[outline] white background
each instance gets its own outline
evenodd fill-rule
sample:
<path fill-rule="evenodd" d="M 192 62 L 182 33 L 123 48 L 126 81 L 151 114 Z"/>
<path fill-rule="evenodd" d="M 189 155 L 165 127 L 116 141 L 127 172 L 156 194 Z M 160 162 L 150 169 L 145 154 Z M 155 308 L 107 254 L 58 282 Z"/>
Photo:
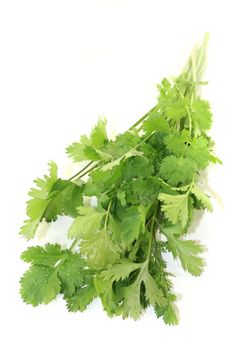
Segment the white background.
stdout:
<path fill-rule="evenodd" d="M 69 1 L 1 0 L 0 5 L 0 127 L 1 157 L 1 254 L 0 316 L 2 321 L 0 343 L 1 349 L 92 349 L 139 349 L 143 348 L 184 349 L 233 349 L 232 332 L 233 293 L 232 282 L 232 255 L 233 239 L 231 202 L 232 194 L 232 106 L 233 94 L 232 84 L 233 72 L 232 37 L 233 31 L 231 1 L 177 1 L 97 0 Z M 19 297 L 19 278 L 28 266 L 19 259 L 20 253 L 29 245 L 17 234 L 24 218 L 26 194 L 34 178 L 41 176 L 46 172 L 48 160 L 52 159 L 58 162 L 61 176 L 67 177 L 74 172 L 73 165 L 66 159 L 64 148 L 77 139 L 81 133 L 89 132 L 100 114 L 108 117 L 110 134 L 125 130 L 155 104 L 156 84 L 165 76 L 177 75 L 183 66 L 194 44 L 200 42 L 205 31 L 210 31 L 209 60 L 205 78 L 211 83 L 203 91 L 204 96 L 210 100 L 214 114 L 213 136 L 216 141 L 216 153 L 224 162 L 223 166 L 212 167 L 209 172 L 209 185 L 219 195 L 213 200 L 214 214 L 205 214 L 194 235 L 208 247 L 206 255 L 207 266 L 202 277 L 195 278 L 183 273 L 177 264 L 171 263 L 171 269 L 177 273 L 176 291 L 183 296 L 178 303 L 180 311 L 180 325 L 176 327 L 165 326 L 161 320 L 157 320 L 152 310 L 148 310 L 140 321 L 109 319 L 104 313 L 99 301 L 91 305 L 85 313 L 69 314 L 61 298 L 48 305 L 35 308 L 24 304 Z M 47 240 L 65 243 L 65 228 L 70 220 L 61 220 L 49 229 Z M 38 243 L 44 243 L 44 237 Z"/>

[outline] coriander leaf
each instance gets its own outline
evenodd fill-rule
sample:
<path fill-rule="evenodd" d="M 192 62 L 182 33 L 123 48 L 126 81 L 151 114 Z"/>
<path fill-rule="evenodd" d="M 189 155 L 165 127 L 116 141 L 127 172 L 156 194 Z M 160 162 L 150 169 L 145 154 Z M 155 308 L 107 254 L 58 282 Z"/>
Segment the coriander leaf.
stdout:
<path fill-rule="evenodd" d="M 206 168 L 208 165 L 210 161 L 210 154 L 208 149 L 207 140 L 203 137 L 199 137 L 193 139 L 189 147 L 188 146 L 184 154 L 184 156 L 190 161 L 195 163 L 197 168 L 202 170 Z"/>
<path fill-rule="evenodd" d="M 168 223 L 166 223 L 163 225 L 162 226 L 162 231 L 166 234 L 172 234 L 177 236 L 181 236 L 187 233 L 187 227 L 183 227 L 180 223 L 173 224 L 173 226 L 168 220 Z"/>
<path fill-rule="evenodd" d="M 96 294 L 96 290 L 93 281 L 92 282 L 88 284 L 81 288 L 78 288 L 74 294 L 66 299 L 66 301 L 67 309 L 71 312 L 84 311 L 97 295 Z"/>
<path fill-rule="evenodd" d="M 188 103 L 187 99 L 183 98 L 182 98 L 175 100 L 173 103 L 168 105 L 165 111 L 167 118 L 175 121 L 178 121 L 184 117 L 187 116 L 187 111 Z"/>
<path fill-rule="evenodd" d="M 162 316 L 165 323 L 165 324 L 172 325 L 178 325 L 179 322 L 178 317 L 178 311 L 176 306 L 173 302 L 169 300 L 167 305 L 166 305 L 162 307 L 157 306 L 156 305 L 155 310 L 157 317 L 161 317 Z M 170 300 L 170 295 L 169 298 Z"/>
<path fill-rule="evenodd" d="M 144 155 L 143 152 L 138 151 L 135 149 L 133 149 L 131 150 L 124 155 L 124 159 L 125 159 L 138 156 L 141 157 L 145 156 Z"/>
<path fill-rule="evenodd" d="M 165 323 L 165 324 L 172 325 L 178 325 L 179 321 L 178 319 L 177 312 L 175 305 L 173 303 L 169 303 L 166 307 L 165 305 L 163 319 Z"/>
<path fill-rule="evenodd" d="M 123 294 L 121 297 L 115 293 L 113 289 L 113 285 L 117 282 L 122 281 L 129 277 L 132 272 L 139 270 L 140 264 L 133 263 L 127 260 L 122 259 L 120 262 L 111 266 L 106 270 L 100 272 L 95 280 L 95 283 L 98 294 L 101 298 L 103 306 L 109 315 L 117 314 L 123 311 L 119 309 L 117 313 L 117 304 L 118 304 L 117 299 L 121 300 L 123 298 Z"/>
<path fill-rule="evenodd" d="M 94 127 L 91 133 L 90 138 L 91 142 L 91 146 L 97 149 L 99 149 L 108 142 L 108 140 L 106 128 L 107 120 L 104 118 L 99 118 L 97 125 Z"/>
<path fill-rule="evenodd" d="M 102 166 L 101 170 L 104 171 L 108 171 L 113 169 L 111 168 L 115 168 L 114 167 L 119 165 L 121 161 L 123 161 L 128 158 L 132 157 L 136 157 L 137 156 L 142 157 L 144 156 L 143 152 L 137 151 L 136 149 L 132 149 L 125 154 L 119 158 L 108 163 L 103 166 Z"/>
<path fill-rule="evenodd" d="M 101 212 L 100 212 L 95 209 L 91 207 L 79 207 L 78 210 L 79 215 L 74 221 L 69 230 L 68 235 L 69 238 L 81 238 L 87 234 L 90 234 L 96 232 L 101 225 L 101 222 L 103 218 L 106 213 L 105 211 Z"/>
<path fill-rule="evenodd" d="M 62 283 L 61 285 L 62 287 L 62 291 L 65 297 L 69 297 L 70 296 L 75 292 L 75 288 L 81 286 L 84 280 L 84 261 L 83 261 L 78 253 L 69 253 L 66 257 L 64 261 L 58 268 L 58 276 Z"/>
<path fill-rule="evenodd" d="M 102 279 L 97 275 L 94 280 L 94 283 L 97 294 L 100 298 L 104 309 L 107 313 L 109 316 L 113 316 L 117 311 L 118 306 L 117 303 L 116 297 L 113 291 L 112 286 L 112 282 L 110 281 L 105 281 Z"/>
<path fill-rule="evenodd" d="M 206 130 L 210 129 L 212 121 L 212 114 L 210 110 L 210 106 L 208 102 L 204 100 L 198 99 L 192 103 L 191 110 L 191 114 L 192 120 L 195 126 L 196 127 L 197 127 L 201 130 Z"/>
<path fill-rule="evenodd" d="M 64 180 L 58 179 L 54 184 L 49 194 L 49 202 L 44 212 L 43 216 L 48 222 L 56 220 L 58 215 L 65 215 L 73 217 L 77 216 L 77 207 L 82 206 L 83 204 L 83 188 L 68 180 Z"/>
<path fill-rule="evenodd" d="M 94 161 L 99 159 L 99 157 L 95 150 L 92 147 L 88 146 L 89 140 L 86 136 L 81 136 L 80 138 L 80 142 L 75 142 L 71 144 L 71 145 L 67 147 L 66 151 L 69 157 L 73 159 L 74 162 L 79 162 L 83 161 L 90 160 Z"/>
<path fill-rule="evenodd" d="M 106 229 L 102 229 L 97 232 L 85 233 L 80 242 L 80 251 L 82 255 L 86 257 L 88 265 L 93 268 L 97 269 L 105 268 L 107 265 L 115 263 L 120 257 L 119 253 L 119 249 L 112 241 L 109 233 Z"/>
<path fill-rule="evenodd" d="M 222 166 L 223 163 L 216 155 L 212 154 L 210 154 L 210 161 L 215 164 L 221 164 Z"/>
<path fill-rule="evenodd" d="M 125 191 L 124 191 L 121 189 L 118 190 L 116 195 L 122 206 L 126 206 Z"/>
<path fill-rule="evenodd" d="M 53 274 L 57 276 L 61 282 L 61 290 L 65 297 L 67 297 L 71 295 L 75 292 L 75 288 L 81 286 L 83 282 L 84 278 L 84 268 L 85 264 L 78 253 L 72 253 L 68 250 L 61 250 L 60 245 L 56 244 L 47 244 L 43 247 L 38 246 L 29 248 L 23 253 L 21 257 L 24 261 L 32 263 L 34 265 L 31 267 L 37 266 L 41 268 L 37 272 L 50 271 L 55 273 Z M 36 281 L 35 288 L 39 286 Z M 50 267 L 50 270 L 46 269 Z"/>
<path fill-rule="evenodd" d="M 190 273 L 195 276 L 199 276 L 202 272 L 203 271 L 204 263 L 203 259 L 198 254 L 203 253 L 204 249 L 199 243 L 193 240 L 184 240 L 174 235 L 167 232 L 164 232 L 168 240 L 169 249 L 170 249 L 172 253 L 174 258 L 175 258 L 179 257 L 182 266 L 184 270 L 186 270 Z"/>
<path fill-rule="evenodd" d="M 99 118 L 97 125 L 94 127 L 91 133 L 90 137 L 83 135 L 80 137 L 80 142 L 75 142 L 67 148 L 67 152 L 69 157 L 73 158 L 74 162 L 79 162 L 85 160 L 93 160 L 93 161 L 101 159 L 101 153 L 95 150 L 100 150 L 101 148 L 105 146 L 108 141 L 108 139 L 106 131 L 106 120 L 104 119 Z"/>
<path fill-rule="evenodd" d="M 166 120 L 164 116 L 160 115 L 161 114 L 157 111 L 156 110 L 152 111 L 143 123 L 143 129 L 146 135 L 150 135 L 151 134 L 155 131 L 164 132 L 164 133 L 168 133 L 170 129 L 168 121 Z"/>
<path fill-rule="evenodd" d="M 20 293 L 22 298 L 26 303 L 31 305 L 36 306 L 43 303 L 47 304 L 55 298 L 60 291 L 61 287 L 59 279 L 56 272 L 52 268 L 38 265 L 34 265 L 27 270 L 23 276 L 20 281 L 21 285 Z"/>
<path fill-rule="evenodd" d="M 37 219 L 33 219 L 35 220 L 29 219 L 24 221 L 24 225 L 21 227 L 20 232 L 19 234 L 25 236 L 23 237 L 27 240 L 33 239 L 37 231 L 38 227 L 40 223 L 40 219 L 39 218 Z"/>
<path fill-rule="evenodd" d="M 124 294 L 123 292 L 124 299 L 121 306 L 122 310 L 122 315 L 123 319 L 130 317 L 134 319 L 135 320 L 139 319 L 142 313 L 143 309 L 142 305 L 140 301 L 140 294 L 141 282 L 140 280 L 136 280 L 133 284 L 124 289 Z"/>
<path fill-rule="evenodd" d="M 34 181 L 38 188 L 29 190 L 29 196 L 33 198 L 27 202 L 27 208 L 26 212 L 29 219 L 25 221 L 24 225 L 21 229 L 20 234 L 24 236 L 28 240 L 34 238 L 39 224 L 43 218 L 43 216 L 49 202 L 48 196 L 52 187 L 57 180 L 57 165 L 53 162 L 49 163 L 50 174 L 44 176 L 44 179 L 37 179 Z"/>
<path fill-rule="evenodd" d="M 112 160 L 113 159 L 112 155 L 100 150 L 96 150 L 98 149 L 95 150 L 98 155 L 99 155 L 101 160 L 106 161 L 107 161 L 107 162 Z"/>
<path fill-rule="evenodd" d="M 151 275 L 148 270 L 147 264 L 140 264 L 129 262 L 131 261 L 123 260 L 122 261 L 114 265 L 107 270 L 102 271 L 99 275 L 98 279 L 106 283 L 110 283 L 113 285 L 114 282 L 122 281 L 128 278 L 131 273 L 135 271 L 140 271 L 137 278 L 135 282 L 129 286 L 123 288 L 123 292 L 122 296 L 123 300 L 121 310 L 123 318 L 129 317 L 129 316 L 135 319 L 139 318 L 143 309 L 140 299 L 141 287 L 143 282 L 145 286 L 145 293 L 146 297 L 152 305 L 159 305 L 161 306 L 166 304 L 166 300 L 164 297 L 162 292 L 157 285 L 156 281 Z"/>
<path fill-rule="evenodd" d="M 145 269 L 144 274 L 142 277 L 142 280 L 144 283 L 146 291 L 145 290 L 145 295 L 149 302 L 152 306 L 158 305 L 161 306 L 166 305 L 167 302 L 166 299 L 163 294 L 162 290 L 160 289 L 159 288 L 155 280 L 149 272 L 148 269 Z"/>
<path fill-rule="evenodd" d="M 162 84 L 157 84 L 157 88 L 158 88 L 160 94 L 158 98 L 158 99 L 161 103 L 164 99 L 165 102 L 168 98 L 169 101 L 169 95 L 171 90 L 171 86 L 172 86 L 170 81 L 168 79 L 164 78 L 161 83 Z"/>
<path fill-rule="evenodd" d="M 42 247 L 40 246 L 30 247 L 25 251 L 21 254 L 21 259 L 26 262 L 34 264 L 44 265 L 45 266 L 52 267 L 67 254 L 67 251 L 61 250 L 61 249 L 60 245 L 56 244 L 49 244 L 49 243 Z"/>
<path fill-rule="evenodd" d="M 40 222 L 44 219 L 48 222 L 55 221 L 58 215 L 68 215 L 73 217 L 77 215 L 77 206 L 83 205 L 83 188 L 70 181 L 66 180 L 57 179 L 57 167 L 55 163 L 50 163 L 50 176 L 45 176 L 44 179 L 37 179 L 35 182 L 40 189 L 31 189 L 29 193 L 32 199 L 28 201 L 27 210 L 27 214 L 30 219 L 26 221 L 24 226 L 21 229 L 20 234 L 24 235 L 26 239 L 30 239 L 34 237 L 37 229 Z"/>
<path fill-rule="evenodd" d="M 170 220 L 172 224 L 177 224 L 179 221 L 182 225 L 182 227 L 185 227 L 187 223 L 188 219 L 188 193 L 184 194 L 176 195 L 172 195 L 164 193 L 160 193 L 158 199 L 164 203 L 163 205 L 162 203 L 161 209 L 164 213 L 166 217 Z"/>
<path fill-rule="evenodd" d="M 139 235 L 142 228 L 144 227 L 145 223 L 146 215 L 147 211 L 145 207 L 141 206 L 135 206 L 137 207 L 132 206 L 132 207 L 125 209 L 123 213 L 120 218 L 120 222 L 118 222 L 118 225 L 120 229 L 121 234 L 120 237 L 120 242 L 118 242 L 122 245 L 123 249 L 126 249 L 134 240 L 138 238 Z"/>
<path fill-rule="evenodd" d="M 160 110 L 168 119 L 176 122 L 183 118 L 187 116 L 187 109 L 189 105 L 189 101 L 187 97 L 186 98 L 182 92 L 181 94 L 180 88 L 176 82 L 174 83 L 169 82 L 167 79 L 163 79 L 161 85 L 158 85 L 159 91 L 160 93 L 158 99 L 158 105 Z"/>
<path fill-rule="evenodd" d="M 203 207 L 207 209 L 208 211 L 212 212 L 213 210 L 212 205 L 208 196 L 196 185 L 194 185 L 191 190 L 191 191 L 195 196 L 201 202 Z"/>
<path fill-rule="evenodd" d="M 118 170 L 121 170 L 121 176 L 122 180 L 130 185 L 131 185 L 132 181 L 135 181 L 135 179 L 144 178 L 146 178 L 151 175 L 154 169 L 154 165 L 150 163 L 149 159 L 144 157 L 136 156 L 138 157 L 133 157 L 129 158 L 122 163 L 121 164 L 121 168 Z"/>
<path fill-rule="evenodd" d="M 141 139 L 138 134 L 135 130 L 129 130 L 124 133 L 117 136 L 115 140 L 111 141 L 104 147 L 103 152 L 104 152 L 112 156 L 113 159 L 117 159 L 122 157 L 123 156 L 128 152 L 137 146 L 141 141 Z"/>
<path fill-rule="evenodd" d="M 166 146 L 174 155 L 181 156 L 183 155 L 187 147 L 187 143 L 190 143 L 191 139 L 190 134 L 188 130 L 184 129 L 181 133 L 179 132 L 174 132 L 165 137 L 165 142 Z"/>
<path fill-rule="evenodd" d="M 108 268 L 108 270 L 106 270 L 102 271 L 99 275 L 99 278 L 107 282 L 107 281 L 111 281 L 112 283 L 115 281 L 123 280 L 129 277 L 130 273 L 141 268 L 141 264 L 134 263 L 127 260 L 121 260 L 120 262 Z"/>
<path fill-rule="evenodd" d="M 187 158 L 177 158 L 176 156 L 173 155 L 165 157 L 161 164 L 159 172 L 163 179 L 167 180 L 169 184 L 173 185 L 171 186 L 176 186 L 180 184 L 180 183 L 184 185 L 190 183 L 192 180 L 194 176 L 196 169 L 195 164 L 191 159 Z"/>
<path fill-rule="evenodd" d="M 123 297 L 124 299 L 121 306 L 122 308 L 122 318 L 130 317 L 129 316 L 136 320 L 141 316 L 143 309 L 140 297 L 141 293 L 141 287 L 143 282 L 145 289 L 145 296 L 153 306 L 157 305 L 162 306 L 166 305 L 166 300 L 161 289 L 158 286 L 155 280 L 151 275 L 148 270 L 147 264 L 142 264 L 141 269 L 135 282 L 129 286 L 123 288 Z"/>
<path fill-rule="evenodd" d="M 131 204 L 135 205 L 139 205 L 146 206 L 153 201 L 156 197 L 159 186 L 158 180 L 154 178 L 156 177 L 149 176 L 145 179 L 139 178 L 140 179 L 135 179 L 126 185 L 125 184 L 126 201 Z"/>

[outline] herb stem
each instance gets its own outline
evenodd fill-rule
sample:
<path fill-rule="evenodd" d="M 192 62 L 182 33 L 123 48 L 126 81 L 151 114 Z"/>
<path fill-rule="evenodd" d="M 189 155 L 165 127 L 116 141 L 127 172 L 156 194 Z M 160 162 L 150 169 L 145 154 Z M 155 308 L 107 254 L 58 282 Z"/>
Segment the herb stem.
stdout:
<path fill-rule="evenodd" d="M 190 111 L 188 105 L 186 108 L 187 109 L 189 124 L 189 126 L 190 136 L 192 132 L 192 119 Z"/>
<path fill-rule="evenodd" d="M 200 80 L 202 75 L 205 68 L 206 58 L 206 51 L 209 37 L 209 33 L 207 31 L 204 36 L 202 44 L 199 50 L 197 61 L 197 78 L 198 82 Z"/>
<path fill-rule="evenodd" d="M 149 260 L 151 253 L 152 247 L 152 243 L 153 237 L 155 240 L 155 232 L 157 229 L 155 222 L 156 224 L 156 218 L 158 207 L 158 201 L 156 201 L 155 208 L 152 218 L 151 226 L 150 231 L 150 235 L 148 249 L 147 256 L 147 260 L 149 264 Z"/>
<path fill-rule="evenodd" d="M 111 199 L 108 205 L 108 206 L 105 219 L 104 227 L 105 231 L 107 228 L 108 220 L 109 216 L 112 203 L 112 199 Z"/>
<path fill-rule="evenodd" d="M 154 217 L 153 215 L 152 224 L 152 229 L 150 233 L 149 244 L 148 246 L 147 259 L 146 259 L 149 263 L 149 260 L 151 253 L 152 242 L 154 234 L 154 225 L 155 219 L 154 221 Z"/>
<path fill-rule="evenodd" d="M 77 177 L 78 175 L 82 174 L 82 172 L 86 170 L 92 163 L 93 165 L 93 161 L 90 161 L 89 163 L 78 172 L 70 178 L 68 180 L 70 181 Z"/>
<path fill-rule="evenodd" d="M 69 251 L 71 251 L 75 248 L 78 243 L 78 239 L 76 238 L 71 245 L 69 249 Z"/>
<path fill-rule="evenodd" d="M 80 179 L 84 176 L 90 172 L 94 169 L 97 168 L 98 164 L 99 163 L 95 164 L 85 172 L 77 178 Z"/>
<path fill-rule="evenodd" d="M 194 85 L 191 97 L 191 104 L 196 97 L 196 89 L 197 81 L 196 64 L 196 50 L 193 50 L 192 57 L 191 55 L 192 67 L 192 77 L 194 84 Z"/>
<path fill-rule="evenodd" d="M 56 268 L 57 271 L 59 267 L 64 263 L 68 256 L 66 254 L 58 263 L 55 268 Z M 72 243 L 69 249 L 68 250 L 69 252 L 73 252 L 72 251 L 78 243 L 78 239 L 76 238 Z"/>
<path fill-rule="evenodd" d="M 90 172 L 94 169 L 97 168 L 98 164 L 99 163 L 97 163 L 92 166 L 94 167 L 89 168 L 87 171 L 82 174 L 81 170 L 80 173 L 81 174 L 77 179 L 77 180 L 82 178 L 84 176 Z M 78 176 L 78 172 L 77 174 L 75 174 L 72 178 L 72 179 Z M 90 162 L 89 165 L 94 163 L 92 162 Z M 87 168 L 86 166 L 85 169 L 82 170 L 88 169 Z M 70 178 L 69 180 L 71 180 Z"/>
<path fill-rule="evenodd" d="M 143 116 L 134 124 L 128 129 L 130 130 L 136 127 L 137 126 L 149 116 L 151 112 L 153 112 L 157 107 L 157 105 L 150 110 Z"/>
<path fill-rule="evenodd" d="M 126 154 L 132 151 L 132 150 L 136 150 L 139 146 L 145 142 L 152 136 L 153 136 L 156 131 L 153 131 L 153 132 L 143 139 L 135 146 L 127 152 L 126 153 Z M 122 157 L 123 159 L 125 155 L 123 155 Z"/>

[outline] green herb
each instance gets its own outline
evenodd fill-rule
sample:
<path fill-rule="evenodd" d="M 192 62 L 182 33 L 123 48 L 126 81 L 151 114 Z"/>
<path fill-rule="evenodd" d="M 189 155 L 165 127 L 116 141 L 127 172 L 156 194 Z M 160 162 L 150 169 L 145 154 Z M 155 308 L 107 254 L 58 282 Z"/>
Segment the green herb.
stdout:
<path fill-rule="evenodd" d="M 199 276 L 203 271 L 204 263 L 202 255 L 204 249 L 200 243 L 186 238 L 191 224 L 194 211 L 205 209 L 212 211 L 210 199 L 200 186 L 200 174 L 211 163 L 220 162 L 213 152 L 214 141 L 206 134 L 211 127 L 212 115 L 209 103 L 200 97 L 201 76 L 205 65 L 205 54 L 207 35 L 202 45 L 195 48 L 182 74 L 173 80 L 164 79 L 158 87 L 159 93 L 157 105 L 124 133 L 111 140 L 107 137 L 106 120 L 100 119 L 88 137 L 84 135 L 76 142 L 67 148 L 67 152 L 74 162 L 87 161 L 86 166 L 69 180 L 59 179 L 57 175 L 57 166 L 53 162 L 49 164 L 49 175 L 35 181 L 37 188 L 30 190 L 27 211 L 28 218 L 21 230 L 20 234 L 29 240 L 35 237 L 38 227 L 42 221 L 51 222 L 63 214 L 75 218 L 66 236 L 74 241 L 69 249 L 63 249 L 58 244 L 30 247 L 20 257 L 31 266 L 21 279 L 21 296 L 25 302 L 34 306 L 48 303 L 62 292 L 69 311 L 84 311 L 96 296 L 101 299 L 104 309 L 109 316 L 117 315 L 138 319 L 146 308 L 151 305 L 158 317 L 162 317 L 165 323 L 173 325 L 178 323 L 177 309 L 175 304 L 176 298 L 172 285 L 170 272 L 164 257 L 164 253 L 171 253 L 174 259 L 179 260 L 183 269 L 195 276 Z M 85 205 L 84 197 L 95 198 L 97 205 L 93 207 Z"/>

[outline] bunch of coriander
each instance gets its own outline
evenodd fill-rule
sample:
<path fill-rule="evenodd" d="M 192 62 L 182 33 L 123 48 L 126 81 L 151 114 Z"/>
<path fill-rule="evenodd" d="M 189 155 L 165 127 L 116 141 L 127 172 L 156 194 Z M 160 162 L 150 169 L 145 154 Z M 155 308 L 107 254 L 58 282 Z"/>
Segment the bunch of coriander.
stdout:
<path fill-rule="evenodd" d="M 68 180 L 58 178 L 56 164 L 51 161 L 49 172 L 44 178 L 35 180 L 36 188 L 29 191 L 30 199 L 27 204 L 27 218 L 20 232 L 27 240 L 34 238 L 41 221 L 52 222 L 62 215 L 73 216 L 74 220 L 66 236 L 74 241 L 67 250 L 56 244 L 30 247 L 22 253 L 21 258 L 31 265 L 21 279 L 21 296 L 25 302 L 34 306 L 52 301 L 59 293 L 63 294 L 68 310 L 73 312 L 85 310 L 94 298 L 100 297 L 104 309 L 109 316 L 117 315 L 138 319 L 146 308 L 151 305 L 158 317 L 162 317 L 165 323 L 173 325 L 179 323 L 175 304 L 176 296 L 172 289 L 171 274 L 164 258 L 164 253 L 170 252 L 175 259 L 179 259 L 183 269 L 195 276 L 199 276 L 203 270 L 204 263 L 202 258 L 203 248 L 201 244 L 194 240 L 187 239 L 194 210 L 213 210 L 209 198 L 199 186 L 200 173 L 207 168 L 209 164 L 219 162 L 213 151 L 214 141 L 206 134 L 211 126 L 212 116 L 208 102 L 200 97 L 201 78 L 205 64 L 205 55 L 207 35 L 202 44 L 194 49 L 182 74 L 173 80 L 163 79 L 158 87 L 159 93 L 157 104 L 128 130 L 113 140 L 109 139 L 106 132 L 106 120 L 100 119 L 89 136 L 83 135 L 80 140 L 67 148 L 67 152 L 74 162 L 87 162 L 84 168 Z M 83 205 L 86 197 L 96 199 L 96 207 Z"/>

